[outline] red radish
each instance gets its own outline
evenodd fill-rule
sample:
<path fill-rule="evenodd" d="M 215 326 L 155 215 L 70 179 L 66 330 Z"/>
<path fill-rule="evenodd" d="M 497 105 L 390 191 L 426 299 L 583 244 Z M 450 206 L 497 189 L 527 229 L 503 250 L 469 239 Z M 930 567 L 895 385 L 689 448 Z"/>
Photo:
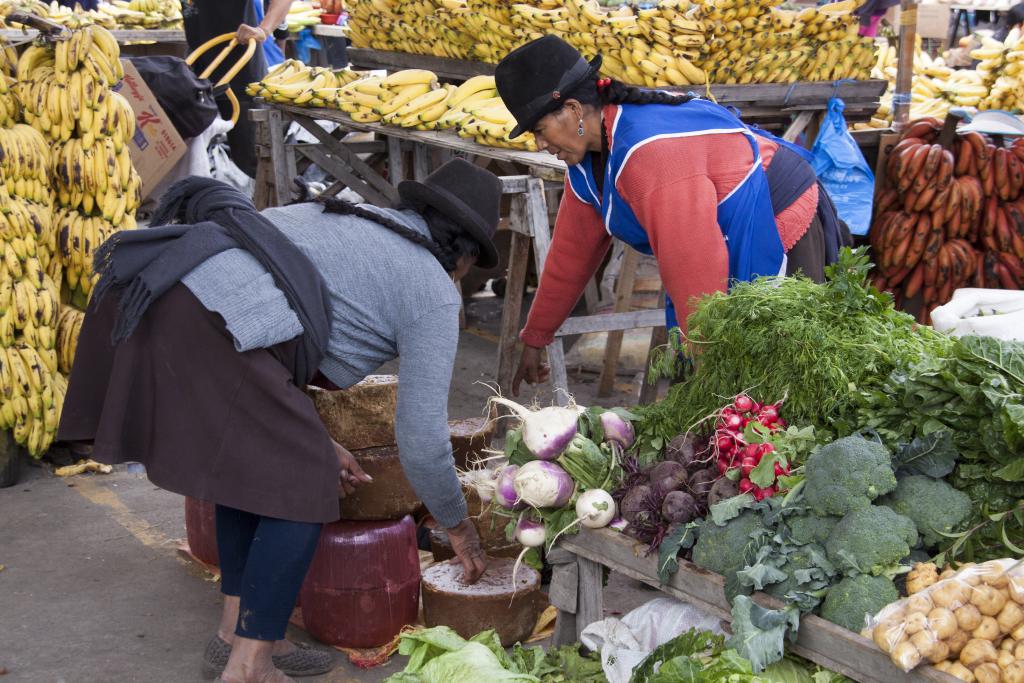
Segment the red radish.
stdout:
<path fill-rule="evenodd" d="M 761 501 L 765 498 L 770 496 L 769 490 L 757 487 L 754 487 L 753 492 L 754 497 L 757 501 Z"/>
<path fill-rule="evenodd" d="M 744 394 L 741 394 L 735 398 L 733 405 L 738 412 L 745 413 L 752 411 L 754 408 L 755 403 L 750 397 Z"/>
<path fill-rule="evenodd" d="M 748 457 L 744 457 L 741 461 L 741 466 L 744 477 L 749 477 L 750 473 L 757 465 L 757 461 L 753 458 Z"/>
<path fill-rule="evenodd" d="M 739 483 L 738 488 L 741 493 L 746 493 L 751 491 L 756 488 L 754 484 L 747 478 L 742 478 Z"/>
<path fill-rule="evenodd" d="M 719 451 L 726 453 L 730 453 L 735 449 L 736 441 L 734 437 L 727 433 L 720 433 L 716 440 L 716 444 Z"/>
<path fill-rule="evenodd" d="M 748 444 L 744 450 L 744 456 L 749 457 L 756 458 L 760 453 L 760 444 Z"/>
<path fill-rule="evenodd" d="M 775 424 L 776 427 L 780 429 L 784 429 L 788 428 L 788 424 L 784 419 L 780 417 Z"/>
<path fill-rule="evenodd" d="M 783 468 L 782 463 L 776 462 L 774 467 L 775 475 L 780 476 L 788 475 L 790 473 L 790 469 L 788 465 Z"/>
<path fill-rule="evenodd" d="M 738 432 L 742 430 L 744 426 L 743 422 L 744 418 L 735 414 L 731 414 L 723 420 L 725 428 L 733 432 Z"/>
<path fill-rule="evenodd" d="M 750 412 L 755 413 L 755 414 L 761 411 L 763 404 L 755 402 L 753 404 Z"/>
<path fill-rule="evenodd" d="M 771 423 L 778 421 L 779 415 L 778 406 L 774 404 L 765 406 L 759 413 L 759 416 L 767 419 Z"/>
<path fill-rule="evenodd" d="M 759 454 L 763 456 L 764 455 L 774 452 L 775 448 L 773 444 L 767 442 L 759 445 Z"/>
<path fill-rule="evenodd" d="M 722 475 L 725 475 L 728 469 L 728 463 L 724 459 L 720 459 L 717 464 L 717 468 Z"/>

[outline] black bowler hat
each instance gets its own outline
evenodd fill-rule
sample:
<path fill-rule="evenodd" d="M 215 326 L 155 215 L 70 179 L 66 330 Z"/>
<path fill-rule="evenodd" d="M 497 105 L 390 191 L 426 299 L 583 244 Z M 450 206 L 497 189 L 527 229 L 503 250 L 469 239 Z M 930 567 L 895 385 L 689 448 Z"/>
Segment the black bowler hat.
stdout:
<path fill-rule="evenodd" d="M 480 252 L 476 265 L 485 269 L 493 268 L 498 262 L 498 254 L 492 238 L 500 219 L 500 202 L 502 194 L 502 185 L 499 179 L 490 172 L 462 159 L 453 159 L 439 168 L 422 181 L 404 181 L 399 184 L 398 191 L 403 200 L 419 208 L 425 205 L 433 207 L 464 228 L 469 236 L 480 244 Z"/>
<path fill-rule="evenodd" d="M 532 129 L 540 119 L 561 107 L 567 95 L 598 72 L 603 58 L 599 55 L 589 62 L 572 46 L 555 35 L 547 35 L 513 50 L 496 65 L 495 79 L 498 92 L 506 106 L 516 119 L 517 124 L 508 137 L 517 137 Z"/>

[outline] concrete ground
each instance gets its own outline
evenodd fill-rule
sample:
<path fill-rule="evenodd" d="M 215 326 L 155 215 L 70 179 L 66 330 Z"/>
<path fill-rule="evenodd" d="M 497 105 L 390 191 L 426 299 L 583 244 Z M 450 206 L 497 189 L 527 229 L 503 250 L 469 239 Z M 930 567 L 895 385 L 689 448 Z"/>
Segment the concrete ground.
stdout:
<path fill-rule="evenodd" d="M 30 468 L 17 486 L 0 490 L 0 682 L 13 683 L 145 682 L 149 683 L 201 681 L 199 662 L 204 645 L 218 623 L 221 601 L 217 583 L 196 565 L 180 557 L 176 548 L 185 534 L 183 497 L 155 488 L 135 466 L 119 467 L 112 475 L 57 479 L 46 465 Z M 451 417 L 481 415 L 489 389 L 477 383 L 494 380 L 496 337 L 500 309 L 495 299 L 470 303 L 450 398 Z M 657 595 L 624 577 L 612 576 L 604 601 L 609 614 L 627 611 Z M 405 666 L 399 655 L 386 665 L 370 671 L 355 669 L 339 652 L 335 671 L 312 681 L 380 681 Z M 596 376 L 575 376 L 571 388 L 581 404 L 595 403 Z M 616 395 L 600 402 L 606 405 L 627 405 L 633 388 L 628 381 L 618 384 Z M 288 637 L 309 641 L 308 636 L 294 628 Z M 542 389 L 536 396 L 545 403 L 550 401 L 549 390 Z"/>

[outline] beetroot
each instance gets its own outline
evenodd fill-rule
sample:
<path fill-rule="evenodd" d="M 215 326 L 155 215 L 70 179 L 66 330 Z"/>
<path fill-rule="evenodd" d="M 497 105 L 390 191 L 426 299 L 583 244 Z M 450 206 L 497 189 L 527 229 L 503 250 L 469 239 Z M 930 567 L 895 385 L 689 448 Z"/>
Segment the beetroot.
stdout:
<path fill-rule="evenodd" d="M 686 485 L 688 479 L 685 466 L 673 460 L 667 460 L 656 464 L 650 473 L 650 484 L 656 496 L 660 499 L 669 493 Z"/>
<path fill-rule="evenodd" d="M 639 485 L 632 488 L 626 493 L 622 499 L 619 511 L 620 515 L 628 522 L 632 525 L 648 515 L 650 506 L 648 500 L 653 497 L 651 486 L 643 485 Z"/>
<path fill-rule="evenodd" d="M 715 482 L 708 495 L 708 501 L 707 503 L 709 507 L 721 501 L 735 496 L 739 494 L 739 489 L 737 483 L 723 476 Z"/>
<path fill-rule="evenodd" d="M 706 468 L 698 471 L 691 476 L 688 481 L 688 487 L 691 493 L 699 500 L 704 500 L 710 492 L 714 482 L 719 476 L 715 468 Z"/>
<path fill-rule="evenodd" d="M 666 447 L 666 458 L 678 462 L 689 470 L 691 466 L 697 459 L 697 437 L 688 431 L 675 437 L 670 441 Z"/>
<path fill-rule="evenodd" d="M 670 523 L 685 523 L 691 521 L 699 516 L 699 507 L 697 502 L 691 494 L 683 491 L 671 491 L 665 496 L 661 510 L 664 520 Z"/>

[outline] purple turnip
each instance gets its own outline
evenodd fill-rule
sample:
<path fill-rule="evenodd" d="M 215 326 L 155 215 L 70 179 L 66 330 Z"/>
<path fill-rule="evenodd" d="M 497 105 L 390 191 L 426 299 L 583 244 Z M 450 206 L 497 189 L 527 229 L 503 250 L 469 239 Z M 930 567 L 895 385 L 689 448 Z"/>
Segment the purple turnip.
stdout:
<path fill-rule="evenodd" d="M 600 420 L 604 434 L 604 442 L 617 444 L 622 449 L 627 449 L 632 446 L 635 440 L 635 432 L 631 423 L 612 411 L 606 411 L 600 414 Z"/>
<path fill-rule="evenodd" d="M 685 523 L 691 521 L 699 516 L 699 507 L 697 502 L 691 494 L 683 491 L 672 491 L 667 494 L 662 504 L 661 513 L 665 521 L 669 523 Z"/>
<path fill-rule="evenodd" d="M 520 510 L 526 506 L 519 499 L 514 487 L 514 480 L 518 472 L 519 467 L 515 465 L 509 465 L 502 468 L 497 475 L 494 487 L 494 500 L 500 506 L 509 510 Z"/>

